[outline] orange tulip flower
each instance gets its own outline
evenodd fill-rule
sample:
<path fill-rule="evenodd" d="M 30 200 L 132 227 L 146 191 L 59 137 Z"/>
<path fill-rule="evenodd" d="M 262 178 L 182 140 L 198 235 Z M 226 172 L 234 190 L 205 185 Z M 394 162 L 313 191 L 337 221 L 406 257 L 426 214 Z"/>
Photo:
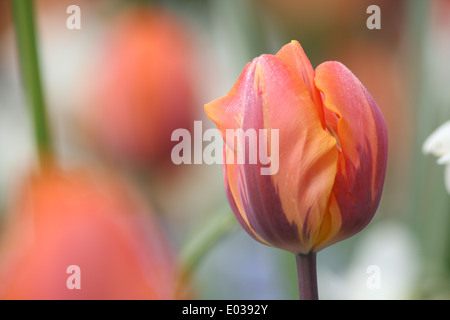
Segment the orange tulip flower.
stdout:
<path fill-rule="evenodd" d="M 134 165 L 146 166 L 159 165 L 170 158 L 170 151 L 174 144 L 171 140 L 172 131 L 179 128 L 190 129 L 194 113 L 194 77 L 191 71 L 192 59 L 192 49 L 189 43 L 190 37 L 186 27 L 177 16 L 157 7 L 137 6 L 123 12 L 112 23 L 102 47 L 100 60 L 93 82 L 89 82 L 88 97 L 86 112 L 83 116 L 94 139 L 99 145 L 100 149 L 106 151 L 108 155 Z"/>
<path fill-rule="evenodd" d="M 382 193 L 387 161 L 387 130 L 382 114 L 373 99 L 356 77 L 343 64 L 336 62 L 325 62 L 314 70 L 299 43 L 294 41 L 285 46 L 275 55 L 262 55 L 249 63 L 229 93 L 205 106 L 206 113 L 215 123 L 225 140 L 227 129 L 279 130 L 279 170 L 272 175 L 261 175 L 260 170 L 264 163 L 241 163 L 226 161 L 223 167 L 227 195 L 232 208 L 242 227 L 255 239 L 265 244 L 286 250 L 298 255 L 313 253 L 355 234 L 364 228 L 371 220 L 377 208 Z M 247 151 L 245 141 L 236 144 L 225 141 L 224 152 L 234 154 L 235 160 L 238 153 Z M 271 143 L 267 142 L 269 152 Z"/>
<path fill-rule="evenodd" d="M 150 212 L 123 183 L 109 176 L 100 178 L 90 175 L 85 170 L 65 172 L 57 169 L 46 169 L 43 173 L 33 176 L 28 182 L 13 211 L 12 220 L 3 226 L 6 233 L 2 239 L 0 265 L 0 298 L 6 299 L 174 299 L 176 268 L 169 245 L 157 223 L 149 216 Z"/>
<path fill-rule="evenodd" d="M 276 55 L 263 55 L 247 65 L 237 82 L 227 95 L 204 106 L 207 114 L 216 124 L 225 138 L 225 129 L 279 129 L 279 171 L 273 175 L 259 175 L 260 164 L 250 164 L 224 163 L 226 190 L 235 214 L 246 231 L 258 241 L 290 251 L 296 254 L 319 250 L 327 246 L 357 233 L 367 225 L 375 213 L 381 196 L 387 161 L 387 131 L 383 117 L 373 99 L 354 75 L 344 66 L 337 62 L 325 62 L 314 70 L 298 42 L 293 42 L 283 47 Z"/>

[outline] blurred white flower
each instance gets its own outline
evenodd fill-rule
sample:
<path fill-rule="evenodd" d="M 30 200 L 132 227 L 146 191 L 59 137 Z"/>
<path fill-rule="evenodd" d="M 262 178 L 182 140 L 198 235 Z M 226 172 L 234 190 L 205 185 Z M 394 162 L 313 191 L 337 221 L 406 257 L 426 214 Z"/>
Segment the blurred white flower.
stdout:
<path fill-rule="evenodd" d="M 348 266 L 342 273 L 333 273 L 329 270 L 317 269 L 320 273 L 318 278 L 321 298 L 333 300 L 398 300 L 413 299 L 418 283 L 419 277 L 422 272 L 422 265 L 418 248 L 415 237 L 406 226 L 395 221 L 386 221 L 373 224 L 360 237 Z"/>
<path fill-rule="evenodd" d="M 450 192 L 450 121 L 448 121 L 443 124 L 430 135 L 426 140 L 423 145 L 422 151 L 426 154 L 430 153 L 438 157 L 437 163 L 442 165 L 446 165 L 445 172 L 445 185 L 449 194 Z"/>

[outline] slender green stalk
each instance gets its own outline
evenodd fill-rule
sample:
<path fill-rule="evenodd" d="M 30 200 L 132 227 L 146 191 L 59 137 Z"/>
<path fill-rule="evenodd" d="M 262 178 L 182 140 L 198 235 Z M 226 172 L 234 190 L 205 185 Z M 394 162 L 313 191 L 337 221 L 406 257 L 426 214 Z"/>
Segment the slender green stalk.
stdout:
<path fill-rule="evenodd" d="M 299 292 L 299 296 L 300 300 L 318 300 L 317 274 L 316 267 L 316 252 L 311 252 L 307 254 L 299 254 L 295 256 L 296 258 L 298 280 Z"/>
<path fill-rule="evenodd" d="M 33 121 L 35 141 L 40 162 L 51 155 L 51 138 L 49 130 L 40 75 L 35 27 L 34 19 L 33 4 L 32 0 L 11 0 L 11 4 L 17 44 L 19 60 L 21 69 L 21 78 L 28 106 L 29 106 L 31 117 Z"/>
<path fill-rule="evenodd" d="M 185 246 L 182 249 L 180 260 L 180 266 L 178 283 L 178 287 L 176 291 L 176 298 L 182 298 L 185 289 L 195 268 L 217 243 L 237 227 L 237 221 L 233 214 L 228 209 L 211 218 L 211 220 L 206 222 L 206 224 L 187 241 Z"/>

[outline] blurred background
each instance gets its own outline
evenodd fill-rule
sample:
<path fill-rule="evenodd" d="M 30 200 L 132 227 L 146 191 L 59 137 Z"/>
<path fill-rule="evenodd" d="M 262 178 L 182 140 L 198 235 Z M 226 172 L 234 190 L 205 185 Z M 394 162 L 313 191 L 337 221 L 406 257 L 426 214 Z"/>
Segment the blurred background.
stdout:
<path fill-rule="evenodd" d="M 170 160 L 172 130 L 179 128 L 191 129 L 195 120 L 203 120 L 203 130 L 215 127 L 202 111 L 204 104 L 227 93 L 249 61 L 263 53 L 275 54 L 283 45 L 293 40 L 299 40 L 314 68 L 326 60 L 337 60 L 346 65 L 368 89 L 383 112 L 389 132 L 389 157 L 387 176 L 381 203 L 373 221 L 357 235 L 318 253 L 319 296 L 324 299 L 450 299 L 450 197 L 444 188 L 444 168 L 436 164 L 436 159 L 421 152 L 423 142 L 438 126 L 450 118 L 450 1 L 328 0 L 166 0 L 154 1 L 84 0 L 34 0 L 40 68 L 55 161 L 37 170 L 33 125 L 21 83 L 20 68 L 9 0 L 0 0 L 0 297 L 5 298 L 139 298 L 171 299 L 177 289 L 177 271 L 186 246 L 214 223 L 223 219 L 225 227 L 216 229 L 218 239 L 194 266 L 191 279 L 182 283 L 183 296 L 198 299 L 298 299 L 295 263 L 293 255 L 256 243 L 232 220 L 224 190 L 221 165 L 175 165 Z M 66 265 L 80 265 L 82 290 L 68 292 Z M 371 14 L 365 11 L 371 5 L 380 6 L 381 29 L 367 29 L 366 22 Z M 80 7 L 81 29 L 69 29 L 66 24 L 72 13 L 65 12 L 71 4 Z"/>

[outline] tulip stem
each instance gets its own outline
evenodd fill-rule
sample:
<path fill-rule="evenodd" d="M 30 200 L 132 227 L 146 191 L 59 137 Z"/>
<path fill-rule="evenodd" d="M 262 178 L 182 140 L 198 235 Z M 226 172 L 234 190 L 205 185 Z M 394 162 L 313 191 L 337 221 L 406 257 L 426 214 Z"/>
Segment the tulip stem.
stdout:
<path fill-rule="evenodd" d="M 183 291 L 189 282 L 192 275 L 195 269 L 207 254 L 210 253 L 213 247 L 228 234 L 235 230 L 238 225 L 235 217 L 229 209 L 212 216 L 200 229 L 196 231 L 192 238 L 188 239 L 180 255 L 179 268 L 179 277 L 175 294 L 176 299 L 182 298 L 184 293 Z"/>
<path fill-rule="evenodd" d="M 317 276 L 316 265 L 316 252 L 310 252 L 306 254 L 297 254 L 296 256 L 297 274 L 298 278 L 299 296 L 300 300 L 318 300 Z"/>

